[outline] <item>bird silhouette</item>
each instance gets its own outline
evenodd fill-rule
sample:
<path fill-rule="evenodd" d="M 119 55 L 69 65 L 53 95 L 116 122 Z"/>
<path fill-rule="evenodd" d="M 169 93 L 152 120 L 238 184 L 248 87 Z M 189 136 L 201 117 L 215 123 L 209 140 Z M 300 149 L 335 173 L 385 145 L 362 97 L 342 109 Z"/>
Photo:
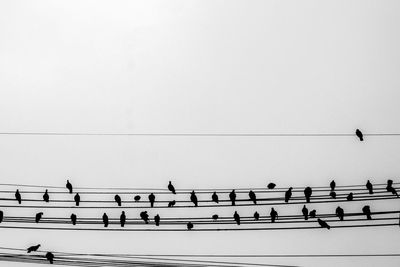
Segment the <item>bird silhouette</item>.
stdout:
<path fill-rule="evenodd" d="M 356 133 L 355 131 L 357 137 L 361 140 L 359 141 L 363 141 L 363 133 L 358 129 L 356 129 Z"/>
<path fill-rule="evenodd" d="M 70 194 L 72 194 L 73 190 L 72 184 L 68 181 L 70 180 L 67 180 L 66 187 L 69 191 Z"/>
<path fill-rule="evenodd" d="M 310 210 L 309 217 L 311 218 L 315 218 L 316 216 L 316 210 L 315 209 L 311 211 Z"/>
<path fill-rule="evenodd" d="M 15 197 L 19 204 L 21 204 L 22 201 L 21 196 L 21 195 L 18 189 L 17 188 L 15 195 Z"/>
<path fill-rule="evenodd" d="M 255 220 L 259 220 L 260 216 L 260 214 L 256 211 L 253 216 Z"/>
<path fill-rule="evenodd" d="M 398 198 L 399 196 L 396 190 L 393 186 L 393 180 L 389 180 L 391 179 L 387 180 L 387 185 L 386 189 L 387 191 L 392 193 L 392 194 L 397 196 Z"/>
<path fill-rule="evenodd" d="M 151 207 L 154 207 L 155 197 L 155 196 L 152 192 L 148 197 L 148 198 L 150 202 Z"/>
<path fill-rule="evenodd" d="M 172 181 L 169 181 L 168 188 L 168 190 L 172 192 L 174 194 L 176 194 L 175 189 L 171 182 Z"/>
<path fill-rule="evenodd" d="M 137 203 L 141 198 L 140 195 L 136 195 L 134 198 L 134 199 Z"/>
<path fill-rule="evenodd" d="M 149 214 L 148 216 L 147 211 L 142 211 L 140 214 L 141 219 L 147 224 L 149 223 Z"/>
<path fill-rule="evenodd" d="M 346 198 L 348 201 L 352 201 L 353 199 L 353 194 L 351 191 Z"/>
<path fill-rule="evenodd" d="M 40 212 L 36 214 L 35 218 L 35 222 L 38 223 L 39 223 L 40 219 L 41 220 L 43 213 L 44 212 Z"/>
<path fill-rule="evenodd" d="M 0 210 L 0 223 L 3 221 L 4 215 L 3 211 Z"/>
<path fill-rule="evenodd" d="M 212 200 L 217 203 L 219 203 L 219 199 L 217 194 L 215 191 L 212 195 Z"/>
<path fill-rule="evenodd" d="M 366 184 L 366 188 L 368 189 L 369 193 L 369 194 L 373 194 L 373 186 L 370 181 L 369 179 Z"/>
<path fill-rule="evenodd" d="M 158 226 L 160 225 L 160 216 L 157 214 L 158 215 L 154 216 L 155 225 Z"/>
<path fill-rule="evenodd" d="M 308 210 L 305 204 L 302 209 L 302 213 L 304 217 L 305 220 L 308 220 L 308 214 L 309 216 Z"/>
<path fill-rule="evenodd" d="M 79 193 L 76 193 L 75 197 L 74 195 L 74 200 L 76 204 L 76 206 L 79 206 L 80 201 L 80 197 Z"/>
<path fill-rule="evenodd" d="M 120 223 L 121 227 L 124 227 L 126 220 L 126 216 L 124 211 L 123 210 L 120 216 Z"/>
<path fill-rule="evenodd" d="M 72 225 L 76 225 L 77 217 L 76 215 L 72 213 L 70 217 L 71 219 Z"/>
<path fill-rule="evenodd" d="M 43 195 L 43 199 L 45 202 L 49 202 L 49 197 L 48 190 L 46 189 L 44 194 Z"/>
<path fill-rule="evenodd" d="M 213 220 L 215 221 L 220 217 L 216 214 L 214 214 L 212 217 Z"/>
<path fill-rule="evenodd" d="M 232 206 L 235 206 L 236 196 L 235 190 L 232 190 L 232 192 L 230 192 L 229 197 L 232 203 Z"/>
<path fill-rule="evenodd" d="M 192 230 L 194 226 L 193 223 L 189 222 L 187 224 L 187 228 L 188 230 Z"/>
<path fill-rule="evenodd" d="M 318 220 L 317 220 L 319 224 L 322 228 L 327 228 L 329 230 L 331 228 L 329 224 L 325 221 L 321 220 L 323 219 L 318 218 Z"/>
<path fill-rule="evenodd" d="M 269 183 L 267 186 L 268 189 L 274 189 L 276 186 L 276 184 L 274 183 Z"/>
<path fill-rule="evenodd" d="M 174 199 L 172 202 L 171 200 L 168 204 L 168 207 L 174 207 L 176 203 L 176 202 Z"/>
<path fill-rule="evenodd" d="M 310 200 L 312 193 L 312 189 L 311 187 L 307 187 L 304 189 L 304 193 L 306 200 L 306 202 L 309 203 L 310 201 Z"/>
<path fill-rule="evenodd" d="M 121 198 L 117 193 L 114 198 L 114 199 L 118 205 L 119 206 L 121 206 Z"/>
<path fill-rule="evenodd" d="M 336 213 L 335 211 L 336 214 L 340 220 L 341 221 L 343 221 L 344 217 L 344 211 L 339 205 L 336 209 Z"/>
<path fill-rule="evenodd" d="M 48 260 L 50 264 L 53 264 L 54 258 L 54 254 L 50 252 L 47 252 L 45 256 L 47 260 Z"/>
<path fill-rule="evenodd" d="M 331 192 L 332 191 L 334 191 L 336 186 L 336 184 L 334 180 L 333 179 L 330 183 Z"/>
<path fill-rule="evenodd" d="M 256 195 L 251 189 L 249 192 L 249 197 L 251 201 L 255 204 L 257 204 L 257 200 Z"/>
<path fill-rule="evenodd" d="M 277 211 L 276 212 L 274 208 L 271 208 L 270 216 L 271 218 L 271 223 L 274 223 L 277 218 L 278 218 L 278 214 Z"/>
<path fill-rule="evenodd" d="M 292 194 L 292 189 L 294 188 L 290 187 L 285 193 L 285 202 L 288 203 L 290 198 L 291 198 Z"/>
<path fill-rule="evenodd" d="M 104 223 L 104 227 L 108 227 L 109 221 L 109 219 L 106 213 L 104 213 L 102 217 L 103 223 Z"/>
<path fill-rule="evenodd" d="M 238 225 L 240 225 L 240 216 L 237 212 L 236 210 L 233 217 L 237 224 Z"/>
<path fill-rule="evenodd" d="M 27 253 L 29 253 L 37 251 L 41 245 L 39 244 L 37 245 L 28 247 L 27 249 Z"/>
<path fill-rule="evenodd" d="M 335 191 L 331 191 L 329 195 L 332 197 L 330 198 L 336 199 L 336 197 L 337 195 Z"/>
<path fill-rule="evenodd" d="M 194 191 L 194 189 L 191 193 L 191 197 L 190 198 L 193 203 L 194 203 L 195 207 L 198 207 L 198 200 L 196 195 Z"/>
<path fill-rule="evenodd" d="M 372 219 L 371 216 L 370 206 L 368 205 L 367 205 L 363 207 L 362 210 L 363 214 L 365 214 L 367 218 L 367 220 L 371 220 Z"/>

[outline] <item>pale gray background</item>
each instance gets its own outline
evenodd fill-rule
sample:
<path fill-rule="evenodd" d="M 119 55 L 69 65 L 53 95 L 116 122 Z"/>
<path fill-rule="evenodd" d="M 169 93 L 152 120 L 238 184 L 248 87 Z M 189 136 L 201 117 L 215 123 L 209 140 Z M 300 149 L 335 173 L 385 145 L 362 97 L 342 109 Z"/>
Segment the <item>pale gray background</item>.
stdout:
<path fill-rule="evenodd" d="M 400 1 L 345 0 L 323 1 L 206 1 L 98 1 L 0 1 L 0 131 L 110 132 L 285 133 L 352 133 L 356 127 L 369 132 L 399 132 L 400 96 Z M 340 184 L 363 184 L 368 178 L 376 182 L 385 182 L 390 177 L 398 182 L 400 137 L 369 137 L 363 144 L 350 137 L 257 138 L 90 137 L 38 137 L 0 136 L 0 176 L 2 182 L 46 184 L 63 186 L 68 177 L 78 186 L 164 187 L 171 178 L 178 188 L 265 186 L 270 179 L 282 186 L 327 185 L 333 177 Z M 302 231 L 199 233 L 156 233 L 62 232 L 1 230 L 1 246 L 22 247 L 40 242 L 44 249 L 78 252 L 171 253 L 370 253 L 399 252 L 400 228 L 339 229 L 332 231 L 306 230 Z M 400 266 L 400 260 L 395 258 L 375 259 L 272 259 L 264 262 L 312 266 Z M 379 208 L 396 209 L 398 201 L 385 206 Z M 350 208 L 355 212 L 361 207 L 360 203 Z M 378 203 L 370 203 L 372 208 L 378 208 Z"/>

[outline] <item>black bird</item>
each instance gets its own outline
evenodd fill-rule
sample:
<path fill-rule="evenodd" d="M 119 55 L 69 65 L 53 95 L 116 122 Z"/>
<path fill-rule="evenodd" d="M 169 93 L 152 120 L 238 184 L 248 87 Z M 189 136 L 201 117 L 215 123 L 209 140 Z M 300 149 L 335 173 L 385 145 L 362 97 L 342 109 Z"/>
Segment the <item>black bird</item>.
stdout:
<path fill-rule="evenodd" d="M 80 197 L 78 193 L 76 193 L 75 197 L 74 195 L 74 200 L 76 204 L 76 206 L 79 206 L 80 201 Z"/>
<path fill-rule="evenodd" d="M 393 180 L 388 179 L 390 180 L 387 181 L 387 185 L 386 189 L 387 191 L 392 193 L 392 194 L 397 196 L 398 198 L 399 196 L 396 190 L 393 186 Z"/>
<path fill-rule="evenodd" d="M 309 217 L 311 218 L 315 218 L 316 216 L 316 210 L 315 209 L 311 211 L 310 210 Z"/>
<path fill-rule="evenodd" d="M 288 203 L 290 198 L 291 198 L 292 194 L 292 189 L 294 188 L 290 187 L 285 193 L 285 202 Z"/>
<path fill-rule="evenodd" d="M 249 192 L 249 197 L 251 201 L 253 201 L 254 204 L 257 204 L 257 200 L 256 195 L 251 189 Z"/>
<path fill-rule="evenodd" d="M 331 191 L 330 194 L 331 198 L 336 199 L 337 194 L 336 193 L 335 191 Z"/>
<path fill-rule="evenodd" d="M 117 202 L 118 206 L 121 206 L 121 198 L 117 193 L 114 198 L 115 201 Z"/>
<path fill-rule="evenodd" d="M 102 219 L 103 219 L 104 227 L 108 227 L 109 221 L 108 217 L 106 213 L 104 213 Z"/>
<path fill-rule="evenodd" d="M 270 217 L 271 215 L 271 221 L 273 224 L 278 217 L 278 214 L 273 207 L 272 209 L 271 207 Z"/>
<path fill-rule="evenodd" d="M 336 213 L 335 211 L 336 214 L 340 220 L 341 221 L 343 221 L 344 217 L 344 211 L 339 205 L 336 209 Z"/>
<path fill-rule="evenodd" d="M 346 198 L 348 201 L 352 201 L 353 199 L 353 194 L 351 191 L 351 194 L 350 192 Z"/>
<path fill-rule="evenodd" d="M 216 221 L 218 221 L 216 220 L 220 217 L 216 214 L 215 213 L 212 217 L 213 220 Z"/>
<path fill-rule="evenodd" d="M 308 210 L 305 204 L 302 209 L 302 213 L 304 217 L 305 220 L 308 220 L 308 213 L 309 215 Z"/>
<path fill-rule="evenodd" d="M 175 189 L 171 182 L 172 181 L 169 181 L 168 188 L 168 190 L 172 192 L 174 194 L 176 194 Z"/>
<path fill-rule="evenodd" d="M 236 210 L 233 217 L 237 224 L 238 225 L 240 225 L 240 216 L 237 212 Z"/>
<path fill-rule="evenodd" d="M 134 199 L 137 203 L 141 198 L 140 195 L 136 195 L 134 198 Z"/>
<path fill-rule="evenodd" d="M 217 203 L 219 203 L 219 199 L 217 194 L 216 193 L 215 191 L 212 196 L 212 200 Z"/>
<path fill-rule="evenodd" d="M 356 133 L 355 131 L 357 137 L 361 140 L 359 141 L 363 141 L 363 136 L 362 132 L 358 129 L 356 129 Z"/>
<path fill-rule="evenodd" d="M 174 199 L 172 202 L 171 200 L 168 204 L 168 207 L 173 207 L 176 203 L 176 202 Z"/>
<path fill-rule="evenodd" d="M 48 191 L 46 188 L 44 195 L 43 194 L 43 199 L 45 202 L 49 202 L 49 196 Z"/>
<path fill-rule="evenodd" d="M 336 186 L 336 184 L 334 180 L 332 180 L 330 184 L 331 191 L 334 191 Z"/>
<path fill-rule="evenodd" d="M 310 201 L 310 200 L 312 193 L 312 189 L 311 187 L 307 187 L 304 189 L 304 193 L 306 200 L 306 202 L 309 203 Z"/>
<path fill-rule="evenodd" d="M 318 217 L 318 222 L 321 227 L 323 228 L 327 228 L 329 230 L 330 229 L 330 225 L 326 222 L 319 218 Z"/>
<path fill-rule="evenodd" d="M 160 217 L 158 214 L 154 217 L 155 225 L 158 226 L 160 225 Z"/>
<path fill-rule="evenodd" d="M 369 193 L 369 194 L 373 194 L 373 186 L 370 181 L 369 179 L 366 184 L 366 188 L 368 189 Z"/>
<path fill-rule="evenodd" d="M 371 216 L 370 206 L 367 205 L 362 208 L 363 214 L 365 214 L 367 218 L 367 220 L 371 220 L 372 219 Z"/>
<path fill-rule="evenodd" d="M 123 210 L 120 216 L 120 223 L 121 227 L 124 227 L 126 220 L 126 216 L 124 211 Z"/>
<path fill-rule="evenodd" d="M 149 223 L 149 214 L 148 216 L 147 211 L 144 211 L 140 213 L 140 216 L 143 221 L 147 224 Z"/>
<path fill-rule="evenodd" d="M 155 197 L 156 196 L 152 193 L 148 196 L 149 202 L 150 200 L 151 207 L 154 207 Z"/>
<path fill-rule="evenodd" d="M 0 223 L 3 221 L 4 215 L 3 211 L 0 210 Z"/>
<path fill-rule="evenodd" d="M 15 197 L 19 204 L 21 204 L 22 201 L 21 196 L 21 195 L 18 189 L 17 188 L 15 195 Z"/>
<path fill-rule="evenodd" d="M 54 258 L 54 257 L 53 253 L 49 252 L 47 252 L 45 256 L 47 260 L 48 260 L 50 264 L 53 264 Z"/>
<path fill-rule="evenodd" d="M 260 216 L 258 212 L 256 211 L 253 216 L 254 216 L 255 220 L 259 220 Z"/>
<path fill-rule="evenodd" d="M 38 223 L 39 223 L 40 219 L 42 218 L 43 212 L 40 212 L 36 214 L 35 218 L 35 222 Z"/>
<path fill-rule="evenodd" d="M 268 189 L 274 189 L 276 186 L 276 184 L 274 183 L 270 183 L 267 185 Z"/>
<path fill-rule="evenodd" d="M 229 197 L 232 203 L 232 206 L 235 206 L 236 196 L 235 190 L 231 190 L 233 191 L 229 194 Z"/>
<path fill-rule="evenodd" d="M 72 213 L 70 217 L 71 219 L 72 224 L 75 225 L 76 225 L 77 217 L 76 215 Z"/>
<path fill-rule="evenodd" d="M 191 197 L 190 198 L 193 203 L 194 203 L 195 207 L 198 207 L 198 200 L 196 195 L 194 191 L 194 189 L 191 193 Z"/>
<path fill-rule="evenodd" d="M 190 230 L 193 228 L 193 223 L 189 222 L 187 224 L 187 229 Z"/>
<path fill-rule="evenodd" d="M 73 190 L 72 184 L 68 181 L 70 180 L 67 180 L 66 187 L 69 191 L 70 194 L 72 194 Z"/>
<path fill-rule="evenodd" d="M 41 245 L 39 244 L 37 245 L 28 247 L 27 249 L 27 253 L 31 253 L 33 251 L 37 251 Z"/>

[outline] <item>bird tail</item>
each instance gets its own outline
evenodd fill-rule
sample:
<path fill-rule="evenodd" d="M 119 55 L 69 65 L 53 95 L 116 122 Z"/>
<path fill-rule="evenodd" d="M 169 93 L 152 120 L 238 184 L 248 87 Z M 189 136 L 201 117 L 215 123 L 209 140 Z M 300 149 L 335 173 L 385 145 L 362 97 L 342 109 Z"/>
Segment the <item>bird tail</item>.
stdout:
<path fill-rule="evenodd" d="M 331 227 L 330 226 L 330 225 L 326 224 L 328 225 L 326 227 L 329 231 Z"/>

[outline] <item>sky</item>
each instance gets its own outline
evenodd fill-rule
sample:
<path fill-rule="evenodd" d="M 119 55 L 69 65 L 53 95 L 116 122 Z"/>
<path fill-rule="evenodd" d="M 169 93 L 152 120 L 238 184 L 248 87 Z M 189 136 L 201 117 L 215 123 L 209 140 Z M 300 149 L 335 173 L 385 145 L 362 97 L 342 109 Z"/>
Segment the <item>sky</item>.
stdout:
<path fill-rule="evenodd" d="M 400 2 L 385 0 L 286 1 L 198 0 L 140 1 L 7 1 L 0 2 L 0 132 L 197 133 L 353 133 L 356 127 L 367 133 L 399 133 L 400 95 Z M 338 185 L 364 184 L 368 178 L 377 183 L 385 183 L 388 178 L 399 182 L 400 138 L 369 136 L 363 143 L 355 137 L 212 137 L 46 136 L 15 136 L 1 135 L 0 140 L 0 176 L 3 183 L 39 184 L 63 186 L 68 178 L 77 186 L 116 187 L 165 187 L 171 179 L 177 188 L 207 188 L 264 187 L 270 180 L 281 186 L 327 186 L 333 178 Z M 221 232 L 137 233 L 32 231 L 1 229 L 1 246 L 22 247 L 39 242 L 46 248 L 56 251 L 126 253 L 251 253 L 306 254 L 333 253 L 398 253 L 400 238 L 399 227 L 388 228 L 338 229 L 328 232 L 315 230 L 248 232 Z M 399 258 L 358 259 L 266 259 L 266 263 L 295 264 L 302 266 L 400 266 Z M 398 201 L 370 204 L 372 208 L 397 208 Z M 361 203 L 348 205 L 348 210 L 359 211 Z M 12 212 L 32 212 L 24 209 Z"/>

